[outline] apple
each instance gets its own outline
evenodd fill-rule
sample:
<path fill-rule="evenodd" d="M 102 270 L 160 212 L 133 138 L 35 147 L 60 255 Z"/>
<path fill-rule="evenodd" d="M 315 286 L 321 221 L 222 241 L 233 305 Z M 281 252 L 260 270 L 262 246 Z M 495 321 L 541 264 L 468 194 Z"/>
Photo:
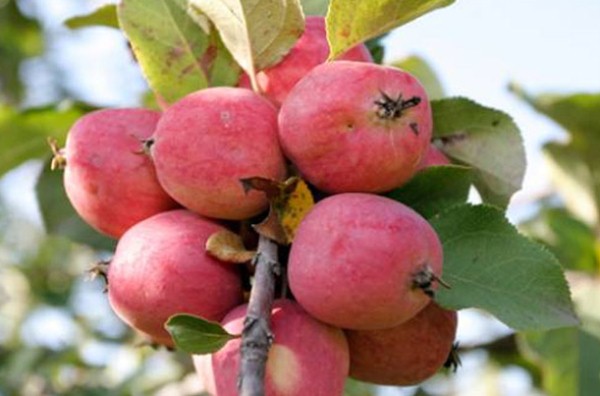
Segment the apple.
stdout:
<path fill-rule="evenodd" d="M 426 220 L 410 208 L 394 200 L 373 194 L 359 193 L 344 193 L 331 196 L 317 203 L 301 222 L 296 232 L 289 255 L 288 266 L 289 285 L 299 304 L 317 319 L 339 327 L 353 329 L 377 329 L 393 327 L 410 319 L 430 302 L 442 271 L 442 246 L 436 233 Z"/>
<path fill-rule="evenodd" d="M 456 333 L 457 323 L 457 312 L 442 308 L 433 301 L 427 307 L 419 312 L 415 317 L 404 323 L 388 329 L 364 331 L 346 331 L 350 348 L 351 363 L 350 368 L 350 376 L 358 380 L 385 385 L 395 385 L 402 386 L 415 385 L 434 375 L 445 363 L 451 354 Z"/>
<path fill-rule="evenodd" d="M 343 395 L 344 383 L 348 373 L 349 360 L 347 342 L 341 330 L 318 321 L 305 312 L 299 305 L 290 300 L 276 300 L 273 305 L 271 320 L 271 329 L 274 335 L 274 339 L 269 351 L 266 365 L 265 396 L 303 396 L 307 395 L 338 396 Z M 238 396 L 237 386 L 240 361 L 240 348 L 241 340 L 237 338 L 228 342 L 222 349 L 212 355 L 212 366 L 217 396 Z M 229 333 L 238 334 L 242 333 L 247 306 L 243 305 L 230 312 L 222 321 L 224 327 Z"/>
<path fill-rule="evenodd" d="M 330 193 L 353 192 L 384 192 L 400 186 L 413 176 L 430 142 L 432 131 L 432 115 L 428 99 L 423 87 L 412 75 L 397 68 L 359 62 L 337 61 L 317 66 L 294 87 L 282 105 L 279 114 L 279 138 L 285 154 L 296 166 L 303 177 L 319 189 Z"/>
<path fill-rule="evenodd" d="M 239 220 L 251 217 L 266 209 L 268 203 L 264 193 L 257 191 L 245 192 L 240 179 L 254 177 L 261 177 L 276 180 L 285 179 L 286 167 L 277 136 L 276 109 L 266 100 L 248 89 L 227 87 L 216 87 L 201 90 L 184 97 L 166 110 L 157 126 L 151 151 L 160 183 L 173 198 L 186 208 L 201 215 L 218 219 Z"/>
<path fill-rule="evenodd" d="M 234 307 L 242 302 L 242 284 L 238 266 L 221 262 L 206 253 L 205 243 L 209 236 L 224 228 L 215 222 L 183 209 L 158 214 L 138 223 L 127 231 L 118 242 L 115 254 L 108 267 L 108 296 L 110 305 L 118 316 L 132 327 L 147 335 L 156 343 L 168 346 L 174 345 L 171 337 L 164 327 L 164 323 L 174 314 L 183 313 L 197 315 L 209 320 L 219 321 Z"/>
<path fill-rule="evenodd" d="M 138 222 L 155 214 L 172 209 L 178 206 L 167 194 L 158 183 L 152 161 L 142 152 L 143 142 L 153 134 L 157 123 L 160 118 L 160 113 L 146 109 L 129 108 L 125 109 L 107 109 L 94 111 L 83 116 L 72 126 L 67 136 L 65 151 L 66 166 L 64 174 L 64 184 L 67 196 L 77 212 L 90 226 L 111 237 L 118 238 L 129 228 Z"/>
<path fill-rule="evenodd" d="M 320 16 L 307 16 L 305 20 L 305 29 L 302 35 L 290 51 L 279 63 L 258 72 L 256 76 L 260 91 L 277 106 L 280 106 L 294 85 L 312 69 L 316 66 L 325 62 L 329 54 L 329 45 L 327 41 L 324 18 Z M 363 44 L 359 44 L 341 55 L 338 59 L 343 60 L 366 62 L 372 62 L 373 60 L 367 47 Z M 250 81 L 247 75 L 243 74 L 240 79 L 239 86 L 249 88 L 251 87 Z"/>

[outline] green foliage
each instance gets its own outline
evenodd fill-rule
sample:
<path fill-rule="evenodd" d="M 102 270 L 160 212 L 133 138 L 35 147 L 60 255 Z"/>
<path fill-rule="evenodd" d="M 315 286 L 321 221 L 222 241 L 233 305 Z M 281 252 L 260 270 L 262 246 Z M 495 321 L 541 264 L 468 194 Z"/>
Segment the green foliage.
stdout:
<path fill-rule="evenodd" d="M 75 211 L 66 195 L 62 182 L 63 170 L 50 170 L 50 163 L 45 163 L 42 171 L 38 178 L 36 185 L 36 193 L 46 231 L 51 234 L 64 236 L 76 242 L 88 245 L 97 249 L 112 251 L 116 245 L 116 241 L 101 234 L 92 228 L 83 221 Z"/>
<path fill-rule="evenodd" d="M 465 203 L 467 200 L 472 180 L 472 173 L 470 168 L 459 166 L 433 166 L 425 169 L 419 172 L 405 185 L 387 194 L 387 196 L 411 207 L 426 218 L 430 218 L 435 215 L 442 212 L 455 205 Z"/>
<path fill-rule="evenodd" d="M 520 224 L 519 228 L 527 234 L 544 243 L 556 256 L 564 268 L 595 273 L 600 267 L 597 255 L 598 245 L 594 231 L 586 224 L 572 216 L 566 209 L 558 207 L 545 207 L 532 218 Z"/>
<path fill-rule="evenodd" d="M 521 188 L 525 170 L 525 153 L 522 139 L 519 129 L 508 115 L 500 111 L 482 106 L 468 99 L 462 98 L 451 98 L 432 102 L 434 127 L 434 138 L 440 141 L 442 151 L 457 162 L 468 165 L 474 168 L 474 183 L 484 202 L 506 208 L 511 196 Z"/>
<path fill-rule="evenodd" d="M 600 93 L 579 93 L 568 95 L 546 94 L 535 96 L 528 93 L 519 86 L 515 84 L 509 86 L 513 92 L 536 110 L 552 119 L 568 131 L 576 142 L 582 142 L 577 146 L 584 148 L 592 143 L 596 146 L 600 143 L 600 123 L 598 120 L 598 115 L 600 111 Z"/>
<path fill-rule="evenodd" d="M 119 28 L 116 5 L 112 4 L 109 4 L 102 6 L 89 14 L 70 18 L 65 21 L 65 25 L 71 29 L 75 29 L 93 26 L 103 26 L 115 28 Z"/>
<path fill-rule="evenodd" d="M 415 76 L 424 87 L 430 100 L 435 100 L 443 98 L 445 96 L 443 87 L 435 72 L 429 64 L 421 57 L 415 55 L 393 62 L 392 65 L 408 72 Z"/>
<path fill-rule="evenodd" d="M 238 78 L 238 69 L 230 55 L 223 46 L 217 34 L 207 26 L 201 27 L 199 17 L 187 12 L 186 0 L 161 0 L 149 2 L 144 0 L 123 0 L 118 7 L 119 24 L 129 39 L 134 53 L 151 88 L 160 99 L 169 104 L 174 102 L 187 94 L 209 86 L 234 85 Z"/>
<path fill-rule="evenodd" d="M 23 111 L 19 111 L 7 106 L 0 105 L 0 175 L 28 160 L 41 158 L 47 155 L 50 151 L 47 141 L 47 137 L 53 137 L 63 143 L 67 133 L 72 124 L 90 108 L 75 104 L 65 104 L 57 107 L 53 106 Z"/>
<path fill-rule="evenodd" d="M 233 335 L 229 333 L 217 322 L 210 321 L 196 316 L 188 315 L 174 315 L 166 322 L 165 327 L 171 334 L 177 348 L 191 354 L 207 354 L 216 352 L 224 346 L 228 341 L 239 337 L 239 335 Z"/>
<path fill-rule="evenodd" d="M 600 299 L 600 282 L 596 278 L 576 273 L 570 273 L 569 278 L 573 293 L 576 309 L 582 321 L 582 326 L 578 328 L 559 329 L 543 333 L 526 333 L 521 336 L 521 348 L 530 359 L 539 363 L 542 369 L 544 389 L 552 396 L 567 395 L 596 395 L 600 386 L 600 320 L 600 312 L 597 308 L 597 303 Z"/>
<path fill-rule="evenodd" d="M 439 288 L 438 301 L 447 308 L 456 309 L 471 307 L 482 308 L 516 330 L 542 330 L 575 325 L 579 322 L 574 313 L 568 288 L 560 265 L 552 255 L 538 244 L 519 234 L 505 218 L 500 210 L 489 206 L 460 205 L 450 209 L 430 219 L 442 242 L 444 251 L 444 280 L 451 285 L 451 289 Z"/>
<path fill-rule="evenodd" d="M 358 0 L 354 1 L 338 0 L 332 0 L 327 14 L 327 34 L 331 49 L 329 59 L 333 59 L 359 43 L 388 32 L 421 16 L 438 8 L 452 4 L 455 0 Z"/>
<path fill-rule="evenodd" d="M 263 69 L 278 62 L 286 55 L 304 30 L 304 20 L 301 6 L 298 0 L 273 0 L 251 1 L 229 0 L 190 0 L 190 4 L 206 15 L 216 26 L 225 45 L 243 70 L 253 79 L 256 71 Z"/>
<path fill-rule="evenodd" d="M 26 58 L 40 53 L 43 45 L 43 43 L 38 23 L 23 16 L 19 11 L 16 0 L 9 0 L 0 4 L 0 100 L 0 106 L 4 103 L 16 104 L 20 101 L 22 94 L 22 85 L 19 76 L 19 68 L 22 61 Z"/>

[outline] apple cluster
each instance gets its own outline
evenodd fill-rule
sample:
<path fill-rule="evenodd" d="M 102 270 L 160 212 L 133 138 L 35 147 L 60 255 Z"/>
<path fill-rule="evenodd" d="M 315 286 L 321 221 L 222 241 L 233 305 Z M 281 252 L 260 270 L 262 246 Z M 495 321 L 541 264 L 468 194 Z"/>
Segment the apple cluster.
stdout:
<path fill-rule="evenodd" d="M 264 193 L 255 190 L 245 191 L 239 180 L 258 177 L 281 182 L 291 175 L 299 175 L 322 197 L 300 223 L 287 256 L 286 271 L 291 295 L 275 301 L 270 319 L 274 340 L 268 356 L 266 379 L 267 395 L 342 395 L 346 376 L 378 384 L 411 385 L 424 381 L 445 364 L 452 352 L 457 322 L 457 313 L 440 308 L 432 299 L 442 276 L 443 251 L 435 231 L 424 218 L 404 204 L 381 195 L 404 184 L 422 168 L 449 162 L 432 144 L 432 115 L 426 92 L 416 78 L 401 69 L 374 64 L 365 45 L 357 45 L 335 61 L 325 62 L 329 52 L 323 18 L 307 17 L 305 32 L 282 62 L 257 73 L 258 93 L 248 89 L 249 79 L 243 75 L 238 87 L 212 87 L 192 93 L 160 112 L 146 109 L 106 109 L 89 113 L 77 121 L 69 132 L 64 153 L 66 164 L 64 179 L 67 195 L 80 216 L 93 227 L 119 241 L 108 269 L 108 299 L 118 317 L 159 345 L 173 347 L 173 341 L 163 325 L 174 314 L 185 313 L 220 322 L 232 334 L 240 334 L 246 309 L 243 266 L 223 262 L 207 253 L 205 244 L 209 236 L 264 213 L 269 204 Z M 194 356 L 197 371 L 214 395 L 235 395 L 240 355 L 240 339 L 233 339 L 213 355 Z"/>

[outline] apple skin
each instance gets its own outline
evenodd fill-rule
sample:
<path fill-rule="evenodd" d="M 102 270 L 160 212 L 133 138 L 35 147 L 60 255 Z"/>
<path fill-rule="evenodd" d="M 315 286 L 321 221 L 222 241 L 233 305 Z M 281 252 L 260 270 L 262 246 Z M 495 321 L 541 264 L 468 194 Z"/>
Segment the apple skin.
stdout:
<path fill-rule="evenodd" d="M 368 331 L 346 331 L 350 348 L 351 363 L 350 368 L 350 376 L 359 380 L 384 385 L 410 386 L 420 383 L 432 376 L 443 366 L 450 354 L 456 334 L 457 322 L 457 311 L 445 310 L 433 302 L 411 319 L 398 326 L 388 329 Z"/>
<path fill-rule="evenodd" d="M 327 41 L 324 18 L 320 16 L 307 16 L 305 22 L 305 29 L 303 34 L 285 57 L 275 65 L 258 72 L 256 76 L 259 87 L 264 96 L 273 102 L 276 106 L 280 106 L 289 92 L 301 78 L 317 65 L 324 63 L 329 55 L 329 45 Z M 370 52 L 364 44 L 359 44 L 341 55 L 338 59 L 343 60 L 363 62 L 373 62 Z M 239 86 L 249 88 L 251 87 L 250 81 L 247 75 L 243 74 L 240 79 Z"/>
<path fill-rule="evenodd" d="M 452 163 L 447 156 L 439 149 L 435 145 L 431 144 L 430 145 L 422 158 L 417 170 L 422 170 L 429 167 L 434 166 L 448 165 Z"/>
<path fill-rule="evenodd" d="M 319 189 L 330 193 L 353 192 L 384 192 L 400 186 L 412 177 L 430 143 L 432 131 L 432 114 L 425 90 L 413 76 L 397 68 L 359 62 L 337 61 L 317 66 L 294 87 L 282 105 L 278 116 L 280 142 L 287 157 L 295 164 L 302 176 Z M 386 113 L 384 103 L 388 106 L 398 99 L 408 107 L 398 112 Z M 411 101 L 419 102 L 410 106 Z"/>
<path fill-rule="evenodd" d="M 143 145 L 142 141 L 149 138 L 154 132 L 161 113 L 144 109 L 129 108 L 127 109 L 107 109 L 91 112 L 80 118 L 71 128 L 67 137 L 65 152 L 67 164 L 64 174 L 64 184 L 67 196 L 77 212 L 90 226 L 103 233 L 117 239 L 129 228 L 138 222 L 155 214 L 172 209 L 178 206 L 167 194 L 158 182 L 151 159 L 141 153 Z"/>
<path fill-rule="evenodd" d="M 288 263 L 288 275 L 290 288 L 299 304 L 318 320 L 343 328 L 366 330 L 388 328 L 398 325 L 410 319 L 431 301 L 430 296 L 414 284 L 415 275 L 427 268 L 439 278 L 442 271 L 442 247 L 436 233 L 425 219 L 408 207 L 396 201 L 378 195 L 361 193 L 345 193 L 331 196 L 317 203 L 300 224 L 291 247 Z"/>
<path fill-rule="evenodd" d="M 110 305 L 118 316 L 129 325 L 147 335 L 156 343 L 168 346 L 174 345 L 170 335 L 164 328 L 164 324 L 173 314 L 182 313 L 197 315 L 209 320 L 219 321 L 234 307 L 242 302 L 242 282 L 237 266 L 218 261 L 206 253 L 204 245 L 208 237 L 224 228 L 214 222 L 183 209 L 160 213 L 141 222 L 127 231 L 118 242 L 115 254 L 109 265 L 108 274 L 108 296 Z"/>
<path fill-rule="evenodd" d="M 273 305 L 271 321 L 271 329 L 274 335 L 274 340 L 269 351 L 266 368 L 265 391 L 266 396 L 303 396 L 307 395 L 324 396 L 343 396 L 344 383 L 348 373 L 349 360 L 347 343 L 343 333 L 340 329 L 322 323 L 311 317 L 297 304 L 290 300 L 276 300 Z M 212 366 L 217 396 L 238 396 L 237 384 L 240 362 L 240 338 L 229 341 L 221 350 L 212 355 Z M 243 305 L 230 312 L 222 322 L 226 330 L 234 335 L 242 332 L 247 306 Z"/>
<path fill-rule="evenodd" d="M 201 90 L 186 96 L 166 110 L 157 126 L 151 151 L 160 183 L 169 194 L 182 205 L 192 211 L 207 217 L 230 220 L 243 220 L 258 214 L 267 207 L 267 200 L 264 193 L 255 190 L 245 193 L 240 179 L 258 176 L 282 181 L 286 172 L 285 163 L 277 138 L 276 110 L 267 100 L 247 89 L 226 87 L 216 87 Z"/>

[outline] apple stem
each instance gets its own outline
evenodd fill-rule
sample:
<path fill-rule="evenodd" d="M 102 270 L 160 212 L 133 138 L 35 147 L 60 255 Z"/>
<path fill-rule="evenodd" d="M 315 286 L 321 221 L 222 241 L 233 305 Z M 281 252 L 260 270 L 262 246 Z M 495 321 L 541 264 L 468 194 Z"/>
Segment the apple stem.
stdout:
<path fill-rule="evenodd" d="M 270 329 L 270 322 L 271 310 L 274 298 L 276 276 L 281 275 L 281 269 L 278 259 L 278 245 L 267 237 L 260 235 L 258 247 L 253 263 L 256 269 L 242 335 L 241 348 L 241 362 L 238 383 L 238 388 L 240 396 L 265 396 L 265 379 L 266 365 L 269 349 L 273 340 L 273 335 Z"/>

